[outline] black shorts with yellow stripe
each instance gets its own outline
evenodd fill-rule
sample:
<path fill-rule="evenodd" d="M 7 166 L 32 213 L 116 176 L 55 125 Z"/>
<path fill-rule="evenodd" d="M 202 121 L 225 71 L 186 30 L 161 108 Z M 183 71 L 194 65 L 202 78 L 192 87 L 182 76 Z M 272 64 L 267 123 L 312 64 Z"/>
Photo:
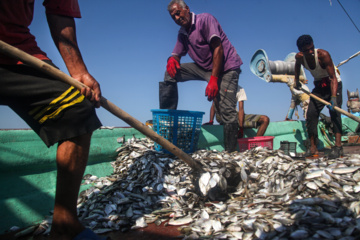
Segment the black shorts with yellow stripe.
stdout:
<path fill-rule="evenodd" d="M 96 114 L 93 104 L 87 99 L 75 88 L 61 81 L 57 80 L 26 65 L 0 65 L 0 105 L 7 105 L 17 113 L 40 137 L 48 147 L 60 141 L 70 139 L 88 133 L 92 132 L 102 125 Z M 50 60 L 46 62 L 53 65 Z"/>

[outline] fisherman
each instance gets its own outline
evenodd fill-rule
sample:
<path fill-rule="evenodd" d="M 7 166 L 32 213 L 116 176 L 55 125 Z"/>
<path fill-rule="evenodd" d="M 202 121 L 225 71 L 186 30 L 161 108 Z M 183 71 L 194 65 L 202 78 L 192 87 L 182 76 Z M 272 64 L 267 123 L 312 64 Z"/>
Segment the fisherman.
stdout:
<path fill-rule="evenodd" d="M 301 64 L 311 73 L 314 78 L 314 83 L 315 87 L 312 92 L 315 95 L 331 103 L 328 106 L 332 122 L 334 127 L 335 139 L 335 146 L 331 148 L 331 152 L 328 154 L 328 158 L 332 159 L 340 157 L 343 155 L 343 149 L 341 143 L 342 127 L 341 114 L 335 111 L 334 107 L 337 106 L 341 108 L 342 102 L 342 83 L 339 75 L 335 69 L 331 56 L 326 50 L 320 49 L 315 49 L 312 37 L 309 35 L 301 35 L 297 41 L 297 46 L 299 51 L 296 55 L 295 72 L 295 81 L 297 89 L 301 89 L 301 85 L 299 79 Z M 319 119 L 319 114 L 325 105 L 311 97 L 307 113 L 306 121 L 306 125 L 310 141 L 310 147 L 305 155 L 310 156 L 314 156 L 318 155 L 318 150 L 316 144 L 318 136 L 317 126 Z"/>
<path fill-rule="evenodd" d="M 197 14 L 190 12 L 189 8 L 183 0 L 172 0 L 168 6 L 168 10 L 172 18 L 180 27 L 178 34 L 177 41 L 171 56 L 167 59 L 167 69 L 165 73 L 164 81 L 159 83 L 159 97 L 161 109 L 176 109 L 178 101 L 177 82 L 183 82 L 191 80 L 202 80 L 208 82 L 205 92 L 208 101 L 217 101 L 221 110 L 221 118 L 224 125 L 224 136 L 225 150 L 230 152 L 234 151 L 237 145 L 237 130 L 238 126 L 236 116 L 236 93 L 242 61 L 240 57 L 222 29 L 215 17 L 207 13 Z M 194 63 L 184 63 L 180 64 L 180 58 L 188 53 Z"/>
<path fill-rule="evenodd" d="M 287 121 L 291 121 L 294 113 L 295 111 L 295 115 L 299 118 L 297 108 L 298 104 L 301 107 L 303 111 L 303 116 L 305 120 L 308 107 L 310 100 L 310 96 L 302 91 L 295 88 L 294 87 L 294 78 L 289 78 L 289 80 L 287 83 L 290 89 L 291 93 L 291 103 L 287 114 L 285 120 Z M 307 86 L 308 80 L 304 78 L 304 82 L 300 82 L 302 88 L 309 92 L 310 92 L 309 88 Z"/>
<path fill-rule="evenodd" d="M 57 170 L 57 177 L 55 201 L 52 224 L 50 235 L 51 239 L 90 239 L 94 240 L 101 239 L 96 234 L 82 225 L 77 216 L 77 198 L 84 171 L 87 163 L 92 132 L 101 126 L 94 108 L 100 106 L 101 91 L 99 84 L 88 71 L 82 57 L 77 43 L 74 18 L 81 18 L 78 0 L 66 0 L 62 1 L 46 0 L 43 4 L 45 8 L 48 23 L 53 40 L 61 55 L 71 76 L 87 86 L 80 91 L 69 85 L 55 79 L 16 60 L 0 54 L 0 104 L 9 106 L 34 130 L 48 147 L 58 143 L 56 156 Z M 0 39 L 5 42 L 22 50 L 50 64 L 54 65 L 44 52 L 38 46 L 34 37 L 29 30 L 29 26 L 33 18 L 34 0 L 17 1 L 11 0 L 1 0 L 0 5 Z"/>
<path fill-rule="evenodd" d="M 244 101 L 248 100 L 247 99 L 247 96 L 244 89 L 240 86 L 238 86 L 236 97 L 238 102 L 238 123 L 239 125 L 238 138 L 243 138 L 244 134 L 244 128 L 258 128 L 258 130 L 256 134 L 256 136 L 263 136 L 265 133 L 270 121 L 269 117 L 265 115 L 251 114 L 245 114 L 244 107 Z M 213 102 L 210 111 L 210 121 L 207 123 L 202 124 L 205 125 L 213 125 L 214 117 L 216 114 L 216 119 L 221 125 L 221 119 L 217 113 L 215 105 L 215 102 Z"/>

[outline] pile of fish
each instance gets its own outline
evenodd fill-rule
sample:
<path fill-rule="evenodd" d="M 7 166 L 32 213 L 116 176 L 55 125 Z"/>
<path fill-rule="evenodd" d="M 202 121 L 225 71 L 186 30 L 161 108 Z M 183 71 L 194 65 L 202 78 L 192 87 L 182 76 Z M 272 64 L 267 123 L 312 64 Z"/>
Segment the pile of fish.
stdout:
<path fill-rule="evenodd" d="M 295 160 L 285 154 L 280 150 L 270 150 L 259 147 L 240 153 L 234 153 L 200 150 L 192 154 L 192 158 L 202 163 L 205 173 L 199 177 L 192 175 L 192 169 L 180 160 L 172 156 L 152 150 L 153 143 L 147 139 L 133 139 L 117 149 L 118 157 L 112 164 L 115 173 L 105 178 L 89 177 L 85 182 L 95 184 L 79 198 L 79 215 L 84 223 L 98 233 L 116 230 L 126 231 L 130 229 L 146 227 L 150 223 L 160 224 L 164 222 L 169 225 L 179 225 L 185 239 L 211 238 L 218 239 L 354 239 L 360 234 L 360 160 L 360 155 L 351 155 L 340 159 L 328 160 L 324 158 L 313 160 Z M 233 183 L 227 181 L 231 171 L 237 171 L 240 181 L 234 180 L 236 187 L 228 188 Z M 208 201 L 220 199 L 223 201 Z"/>
<path fill-rule="evenodd" d="M 133 138 L 117 149 L 117 159 L 111 163 L 114 169 L 113 174 L 107 177 L 98 178 L 90 175 L 84 176 L 84 184 L 92 184 L 91 188 L 81 193 L 78 202 L 78 213 L 82 223 L 97 233 L 103 233 L 111 231 L 127 231 L 131 229 L 144 228 L 150 223 L 170 225 L 178 225 L 184 239 L 322 239 L 336 239 L 347 240 L 360 239 L 360 155 L 355 154 L 332 160 L 324 158 L 309 160 L 296 160 L 286 155 L 280 150 L 270 150 L 260 147 L 253 148 L 244 152 L 229 153 L 212 150 L 199 150 L 193 153 L 192 157 L 203 165 L 205 173 L 200 176 L 194 176 L 190 167 L 176 157 L 153 150 L 154 143 L 148 139 L 137 139 Z M 237 173 L 238 178 L 231 182 L 227 176 Z"/>

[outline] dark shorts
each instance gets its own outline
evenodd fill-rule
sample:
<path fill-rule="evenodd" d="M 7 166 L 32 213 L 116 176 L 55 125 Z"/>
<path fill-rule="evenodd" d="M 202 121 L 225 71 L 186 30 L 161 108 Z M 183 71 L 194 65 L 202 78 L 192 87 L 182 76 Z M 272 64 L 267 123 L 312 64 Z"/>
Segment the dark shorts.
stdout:
<path fill-rule="evenodd" d="M 245 114 L 244 121 L 244 128 L 257 128 L 258 126 L 258 122 L 261 116 L 262 115 L 250 114 Z"/>
<path fill-rule="evenodd" d="M 252 114 L 245 114 L 244 119 L 244 128 L 257 128 L 258 126 L 258 122 L 261 116 L 262 115 Z M 215 113 L 216 119 L 219 123 L 221 123 L 221 119 L 218 114 Z"/>
<path fill-rule="evenodd" d="M 68 84 L 55 79 L 30 67 L 23 65 L 0 65 L 0 105 L 7 105 L 17 113 L 40 137 L 48 147 L 60 141 L 68 139 L 92 132 L 102 125 L 96 114 L 93 104 L 88 100 L 76 89 Z M 49 60 L 47 62 L 53 65 Z"/>
<path fill-rule="evenodd" d="M 323 103 L 318 101 L 311 97 L 307 112 L 306 123 L 307 130 L 309 136 L 318 137 L 318 126 L 319 116 L 321 112 L 325 106 Z M 320 81 L 314 81 L 315 88 L 313 89 L 312 93 L 318 97 L 330 103 L 331 97 L 331 89 L 330 85 L 325 86 L 327 87 L 322 87 Z M 342 123 L 341 114 L 337 111 L 333 111 L 329 110 L 329 112 L 333 126 L 334 133 L 342 133 Z M 340 109 L 342 105 L 342 82 L 338 82 L 337 93 L 337 105 Z"/>

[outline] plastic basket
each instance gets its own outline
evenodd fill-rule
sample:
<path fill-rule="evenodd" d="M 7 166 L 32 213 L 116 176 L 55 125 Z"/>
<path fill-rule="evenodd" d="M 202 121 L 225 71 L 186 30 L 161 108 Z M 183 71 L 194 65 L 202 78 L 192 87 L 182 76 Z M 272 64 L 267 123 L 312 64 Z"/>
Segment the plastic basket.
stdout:
<path fill-rule="evenodd" d="M 281 141 L 280 144 L 280 149 L 284 151 L 285 154 L 293 157 L 296 156 L 296 147 L 297 143 L 295 142 Z"/>
<path fill-rule="evenodd" d="M 196 150 L 199 138 L 202 122 L 202 118 L 205 112 L 190 111 L 180 110 L 158 109 L 152 109 L 153 119 L 153 129 L 155 132 L 169 141 L 186 153 L 191 153 Z M 155 150 L 165 152 L 170 153 L 160 145 L 155 142 Z"/>
<path fill-rule="evenodd" d="M 271 150 L 273 149 L 273 141 L 274 137 L 272 136 L 258 136 L 256 137 L 242 138 L 238 139 L 239 148 L 240 152 L 242 152 L 258 146 L 265 147 Z"/>

